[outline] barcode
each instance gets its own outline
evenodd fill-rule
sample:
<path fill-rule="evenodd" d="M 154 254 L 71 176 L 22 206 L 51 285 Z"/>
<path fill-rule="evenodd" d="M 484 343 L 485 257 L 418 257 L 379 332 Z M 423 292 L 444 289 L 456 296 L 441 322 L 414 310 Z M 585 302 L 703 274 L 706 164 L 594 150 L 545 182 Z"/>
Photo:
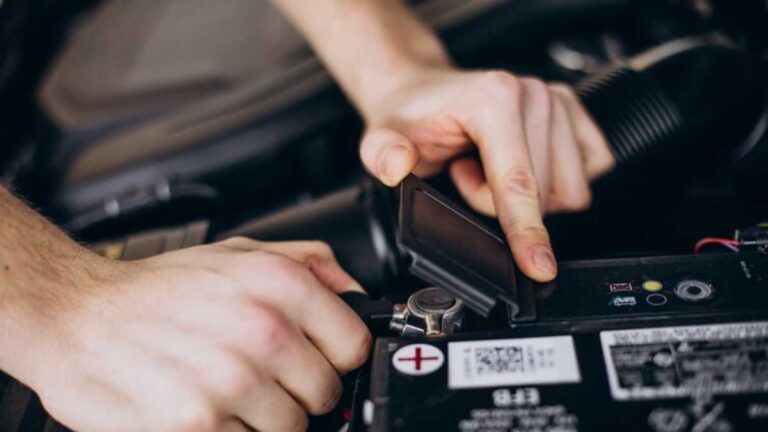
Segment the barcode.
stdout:
<path fill-rule="evenodd" d="M 476 369 L 475 374 L 480 375 L 521 372 L 524 371 L 523 351 L 521 347 L 515 346 L 506 346 L 502 347 L 480 347 L 474 348 L 474 353 Z"/>
<path fill-rule="evenodd" d="M 448 343 L 449 388 L 470 388 L 557 383 L 580 382 L 580 375 L 572 338 L 568 336 L 551 336 L 534 338 L 504 339 L 452 342 Z"/>

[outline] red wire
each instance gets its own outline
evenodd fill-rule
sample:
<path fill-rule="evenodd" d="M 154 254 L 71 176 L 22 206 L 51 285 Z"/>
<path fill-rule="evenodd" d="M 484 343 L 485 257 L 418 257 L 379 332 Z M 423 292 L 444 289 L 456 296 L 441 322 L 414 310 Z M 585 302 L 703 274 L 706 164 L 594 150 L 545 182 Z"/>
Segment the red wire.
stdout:
<path fill-rule="evenodd" d="M 738 250 L 739 242 L 735 240 L 726 238 L 720 238 L 712 237 L 710 238 L 705 238 L 698 241 L 694 248 L 694 253 L 699 254 L 704 247 L 711 245 L 719 245 L 729 247 L 729 249 L 734 249 Z"/>

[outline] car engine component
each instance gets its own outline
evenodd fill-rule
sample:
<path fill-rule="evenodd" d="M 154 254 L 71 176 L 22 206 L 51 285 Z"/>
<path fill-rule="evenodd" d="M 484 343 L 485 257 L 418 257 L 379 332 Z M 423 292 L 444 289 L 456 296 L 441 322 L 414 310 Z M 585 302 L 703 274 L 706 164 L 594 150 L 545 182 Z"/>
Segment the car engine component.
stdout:
<path fill-rule="evenodd" d="M 390 324 L 390 329 L 404 336 L 422 336 L 433 337 L 451 335 L 461 329 L 464 312 L 464 307 L 462 302 L 444 290 L 439 288 L 432 287 L 420 290 L 410 296 L 406 304 L 395 306 Z"/>
<path fill-rule="evenodd" d="M 558 431 L 755 431 L 768 429 L 768 417 L 760 413 L 768 403 L 768 254 L 745 252 L 725 254 L 691 255 L 563 262 L 557 280 L 546 284 L 532 284 L 533 302 L 522 307 L 517 304 L 520 282 L 525 278 L 514 272 L 514 282 L 504 286 L 505 301 L 495 304 L 496 313 L 506 314 L 506 321 L 499 321 L 489 330 L 469 325 L 461 334 L 434 336 L 402 331 L 399 337 L 383 337 L 377 340 L 370 368 L 361 372 L 351 431 L 379 432 L 436 430 L 509 432 Z M 457 205 L 414 178 L 400 187 L 425 194 L 402 192 L 403 200 L 429 200 L 446 210 L 441 213 L 423 211 L 418 214 L 429 217 L 429 235 L 414 231 L 427 250 L 435 250 L 456 239 L 456 232 L 468 232 L 495 240 L 502 238 L 490 228 L 477 224 Z M 475 248 L 465 243 L 459 263 L 444 259 L 427 273 L 416 270 L 430 285 L 443 281 L 459 299 L 471 299 L 484 289 L 453 282 L 466 280 L 466 274 L 492 277 L 496 272 L 487 268 L 488 262 L 510 264 L 511 254 L 502 239 L 502 248 Z M 477 302 L 468 304 L 474 313 L 494 317 Z M 407 225 L 419 222 L 401 218 L 400 232 L 414 233 Z M 403 207 L 430 208 L 426 205 L 410 202 Z M 517 318 L 519 310 L 527 310 L 524 321 Z M 436 303 L 449 304 L 442 294 Z"/>

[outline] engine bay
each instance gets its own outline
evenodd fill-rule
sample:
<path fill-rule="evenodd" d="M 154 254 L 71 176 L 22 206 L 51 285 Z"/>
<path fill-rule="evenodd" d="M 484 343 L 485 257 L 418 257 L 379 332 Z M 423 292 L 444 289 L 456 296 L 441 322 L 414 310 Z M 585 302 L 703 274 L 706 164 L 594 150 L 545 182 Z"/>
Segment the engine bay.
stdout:
<path fill-rule="evenodd" d="M 98 253 L 113 260 L 134 260 L 239 236 L 266 241 L 313 239 L 328 242 L 343 268 L 364 286 L 368 293 L 341 295 L 369 327 L 375 338 L 372 356 L 363 368 L 344 377 L 345 394 L 337 410 L 312 420 L 310 430 L 361 432 L 415 431 L 552 432 L 600 431 L 717 432 L 768 430 L 768 157 L 768 5 L 763 1 L 519 0 L 492 2 L 437 27 L 457 63 L 466 68 L 498 68 L 570 83 L 606 137 L 617 159 L 616 169 L 593 182 L 593 204 L 588 211 L 547 216 L 545 222 L 559 260 L 559 277 L 551 283 L 536 283 L 519 272 L 498 222 L 469 210 L 445 173 L 425 180 L 411 176 L 392 189 L 369 177 L 360 164 L 357 149 L 363 125 L 348 102 L 330 81 L 279 110 L 251 118 L 181 148 L 80 177 L 71 173 L 86 153 L 124 132 L 117 124 L 91 131 L 69 130 L 45 115 L 31 96 L 58 50 L 46 44 L 45 35 L 6 35 L 5 58 L 14 58 L 0 76 L 0 100 L 18 107 L 3 132 L 20 145 L 4 148 L 0 159 L 4 183 L 14 187 L 47 216 Z M 0 429 L 11 431 L 63 431 L 28 389 L 4 375 L 0 380 Z M 28 21 L 35 7 L 10 0 L 0 4 L 0 15 Z M 51 31 L 62 31 L 82 17 L 90 2 L 77 3 Z M 48 60 L 19 55 L 28 46 L 50 48 Z M 415 2 L 427 15 L 431 1 Z"/>

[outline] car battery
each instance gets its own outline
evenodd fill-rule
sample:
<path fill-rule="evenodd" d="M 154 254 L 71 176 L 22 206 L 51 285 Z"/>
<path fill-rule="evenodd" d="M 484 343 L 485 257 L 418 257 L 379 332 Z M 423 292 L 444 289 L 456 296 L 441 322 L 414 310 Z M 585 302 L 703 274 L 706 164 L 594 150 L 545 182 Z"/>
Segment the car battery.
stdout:
<path fill-rule="evenodd" d="M 629 328 L 610 330 L 545 331 L 535 328 L 521 328 L 512 332 L 468 334 L 439 339 L 387 338 L 379 340 L 375 346 L 369 394 L 361 404 L 361 422 L 353 429 L 373 432 L 396 431 L 527 432 L 624 431 L 682 432 L 768 431 L 768 318 L 749 322 L 742 317 L 713 318 L 706 324 L 693 324 L 681 319 L 675 326 L 649 322 Z"/>
<path fill-rule="evenodd" d="M 358 429 L 372 432 L 399 431 L 570 432 L 579 431 L 652 431 L 657 432 L 710 431 L 768 431 L 768 257 L 761 254 L 719 254 L 709 255 L 610 260 L 562 263 L 560 276 L 554 283 L 535 286 L 537 319 L 511 325 L 501 331 L 472 331 L 441 337 L 392 337 L 377 340 L 365 389 L 360 392 Z"/>
<path fill-rule="evenodd" d="M 768 431 L 768 256 L 760 253 L 738 253 L 561 262 L 559 278 L 548 284 L 535 284 L 518 273 L 503 237 L 478 222 L 429 186 L 415 180 L 407 180 L 401 191 L 399 234 L 402 249 L 411 257 L 411 273 L 440 288 L 469 308 L 462 330 L 449 333 L 400 331 L 401 336 L 378 338 L 368 370 L 361 373 L 350 430 L 374 432 L 406 431 L 519 432 L 631 431 L 684 432 Z M 394 329 L 405 328 L 393 318 Z"/>

